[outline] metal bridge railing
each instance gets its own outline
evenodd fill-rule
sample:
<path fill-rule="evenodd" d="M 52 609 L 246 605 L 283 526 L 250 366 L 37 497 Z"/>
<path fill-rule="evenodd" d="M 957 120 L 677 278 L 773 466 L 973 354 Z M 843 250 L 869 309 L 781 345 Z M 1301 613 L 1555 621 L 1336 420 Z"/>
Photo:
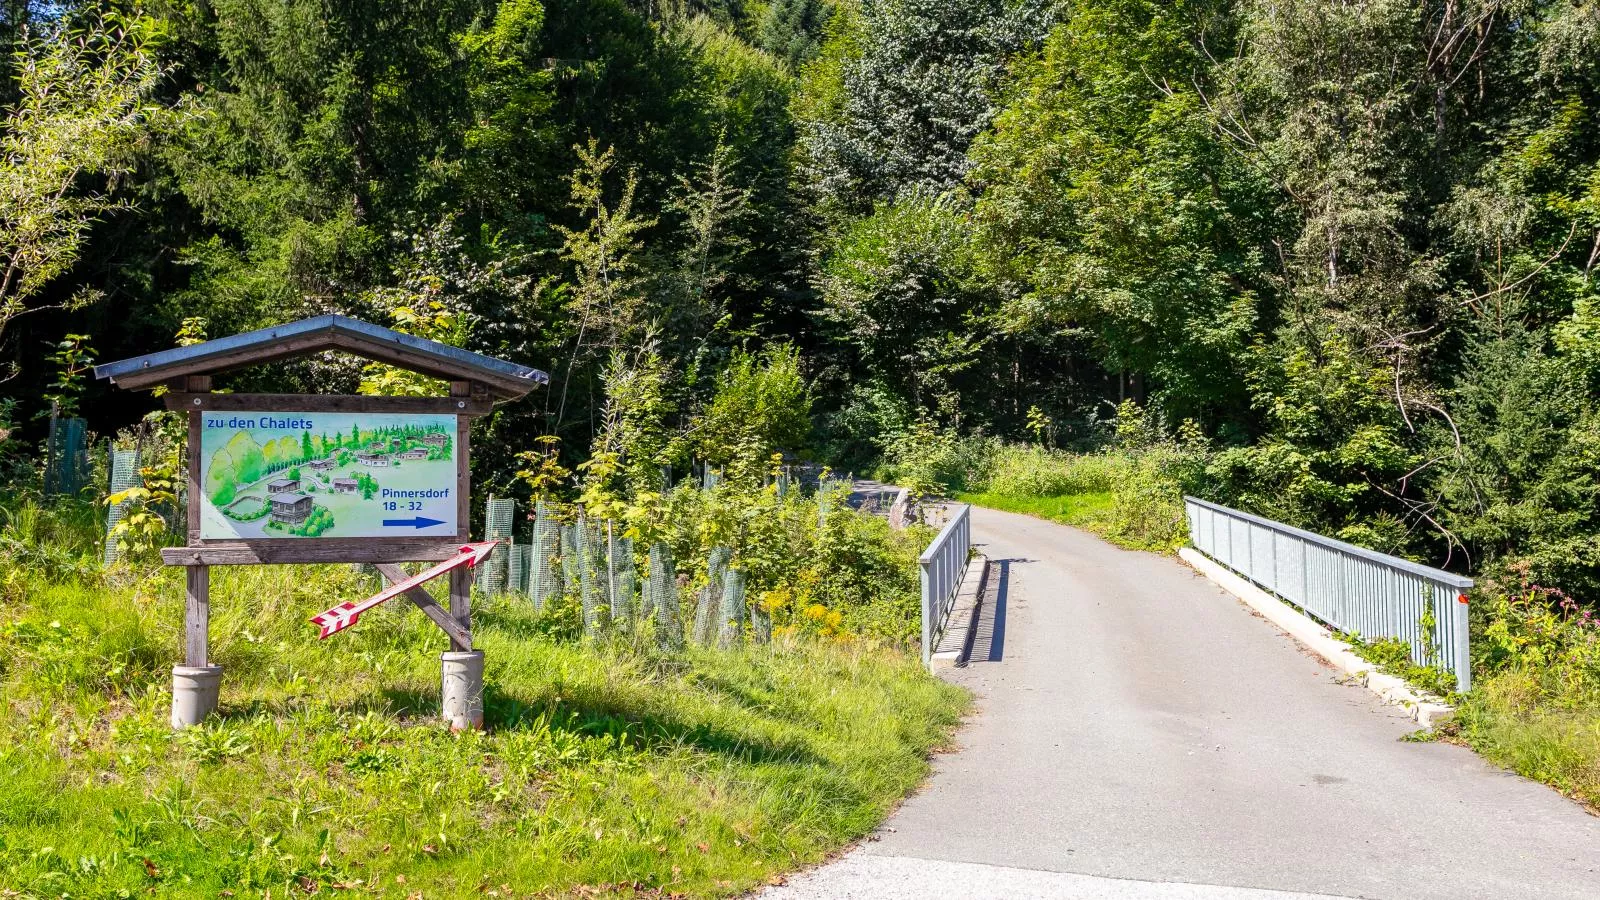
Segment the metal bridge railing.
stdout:
<path fill-rule="evenodd" d="M 1359 635 L 1363 640 L 1396 638 L 1409 644 L 1414 663 L 1435 666 L 1454 674 L 1460 692 L 1470 688 L 1470 656 L 1466 591 L 1474 585 L 1471 579 L 1366 549 L 1192 497 L 1184 497 L 1192 546 L 1245 578 L 1287 600 L 1334 629 Z"/>
<path fill-rule="evenodd" d="M 920 573 L 922 626 L 921 637 L 922 659 L 925 665 L 929 663 L 959 590 L 971 555 L 970 505 L 963 505 L 949 520 L 919 558 Z"/>

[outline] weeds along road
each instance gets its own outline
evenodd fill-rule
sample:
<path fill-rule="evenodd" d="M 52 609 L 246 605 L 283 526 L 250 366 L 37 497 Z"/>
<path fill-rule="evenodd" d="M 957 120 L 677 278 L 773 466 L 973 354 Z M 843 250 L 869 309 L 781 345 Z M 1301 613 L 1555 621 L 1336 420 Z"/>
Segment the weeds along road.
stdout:
<path fill-rule="evenodd" d="M 1377 898 L 1585 898 L 1600 898 L 1600 820 L 1544 786 L 1494 768 L 1463 747 L 1401 740 L 1416 726 L 1362 688 L 1340 684 L 1331 668 L 1172 557 L 1120 550 L 1082 531 L 1020 515 L 974 508 L 975 541 L 995 561 L 970 664 L 948 675 L 979 696 L 979 712 L 958 735 L 959 751 L 936 759 L 933 779 L 871 839 L 842 858 L 762 895 L 767 900 L 802 898 L 1263 898 L 1318 896 Z"/>

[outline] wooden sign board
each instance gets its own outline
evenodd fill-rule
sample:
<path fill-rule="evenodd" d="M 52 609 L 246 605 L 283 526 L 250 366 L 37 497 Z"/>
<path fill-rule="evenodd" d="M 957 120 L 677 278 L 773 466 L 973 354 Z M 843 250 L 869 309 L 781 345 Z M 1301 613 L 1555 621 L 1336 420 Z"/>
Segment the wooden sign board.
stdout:
<path fill-rule="evenodd" d="M 439 414 L 302 412 L 266 410 L 218 410 L 195 413 L 200 417 L 200 469 L 194 482 L 200 487 L 200 540 L 301 540 L 327 538 L 459 537 L 458 501 L 464 474 L 457 451 L 457 416 Z"/>
<path fill-rule="evenodd" d="M 470 397 L 468 385 L 453 385 L 459 397 L 374 397 L 370 396 L 173 393 L 166 398 L 170 408 L 187 410 L 189 418 L 188 498 L 189 546 L 162 550 L 163 560 L 174 565 L 276 564 L 280 563 L 437 561 L 451 558 L 469 537 L 470 424 L 483 402 Z"/>
<path fill-rule="evenodd" d="M 210 565 L 372 563 L 393 586 L 364 601 L 340 604 L 314 618 L 325 636 L 354 624 L 363 611 L 396 596 L 406 596 L 449 636 L 451 651 L 443 656 L 443 706 L 453 728 L 482 727 L 482 654 L 472 651 L 469 567 L 493 549 L 493 542 L 468 547 L 471 419 L 489 413 L 494 401 L 520 398 L 549 377 L 536 369 L 330 314 L 96 366 L 96 376 L 130 389 L 166 388 L 165 404 L 188 415 L 187 546 L 162 549 L 163 562 L 186 567 L 185 666 L 174 667 L 172 724 L 177 729 L 197 724 L 216 708 L 221 669 L 208 658 Z M 449 397 L 213 393 L 213 373 L 336 350 L 448 382 Z M 443 573 L 450 578 L 448 612 L 420 585 Z M 409 561 L 443 562 L 419 575 L 409 575 L 394 563 Z"/>

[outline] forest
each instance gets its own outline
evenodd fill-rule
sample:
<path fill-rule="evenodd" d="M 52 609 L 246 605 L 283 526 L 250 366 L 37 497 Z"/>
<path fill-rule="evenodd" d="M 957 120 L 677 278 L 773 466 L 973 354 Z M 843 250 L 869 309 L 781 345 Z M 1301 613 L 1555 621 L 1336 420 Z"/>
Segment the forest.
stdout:
<path fill-rule="evenodd" d="M 885 0 L 668 3 L 604 0 L 9 3 L 0 12 L 7 59 L 0 335 L 10 464 L 31 460 L 52 403 L 78 410 L 105 436 L 140 420 L 140 403 L 84 381 L 86 363 L 325 312 L 343 312 L 547 369 L 551 389 L 487 423 L 479 483 L 517 492 L 517 452 L 554 437 L 570 467 L 601 434 L 608 373 L 659 364 L 667 419 L 688 429 L 731 361 L 771 350 L 797 354 L 813 408 L 786 448 L 845 469 L 868 470 L 918 429 L 1091 451 L 1114 442 L 1119 404 L 1155 433 L 1207 442 L 1206 489 L 1215 499 L 1456 570 L 1505 572 L 1588 599 L 1600 589 L 1597 263 L 1600 259 L 1600 4 L 1565 0 L 1052 2 Z M 349 391 L 363 376 L 357 363 L 330 359 L 243 374 L 230 385 Z M 712 458 L 711 444 L 678 441 L 655 455 Z"/>

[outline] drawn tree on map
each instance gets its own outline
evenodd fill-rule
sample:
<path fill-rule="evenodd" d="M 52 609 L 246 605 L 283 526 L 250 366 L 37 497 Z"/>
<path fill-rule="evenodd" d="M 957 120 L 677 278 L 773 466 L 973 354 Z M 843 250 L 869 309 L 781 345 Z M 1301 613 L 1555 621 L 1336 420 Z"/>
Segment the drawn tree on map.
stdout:
<path fill-rule="evenodd" d="M 263 449 L 247 431 L 240 430 L 232 437 L 223 448 L 232 462 L 231 476 L 236 484 L 249 484 L 261 478 L 267 471 L 268 462 Z"/>
<path fill-rule="evenodd" d="M 317 537 L 335 525 L 333 514 L 327 508 L 320 506 L 315 506 L 305 522 L 299 526 L 291 529 L 291 533 L 309 537 Z"/>
<path fill-rule="evenodd" d="M 235 463 L 225 448 L 213 455 L 207 472 L 204 490 L 213 503 L 219 506 L 225 506 L 234 499 L 236 486 L 234 476 Z"/>

